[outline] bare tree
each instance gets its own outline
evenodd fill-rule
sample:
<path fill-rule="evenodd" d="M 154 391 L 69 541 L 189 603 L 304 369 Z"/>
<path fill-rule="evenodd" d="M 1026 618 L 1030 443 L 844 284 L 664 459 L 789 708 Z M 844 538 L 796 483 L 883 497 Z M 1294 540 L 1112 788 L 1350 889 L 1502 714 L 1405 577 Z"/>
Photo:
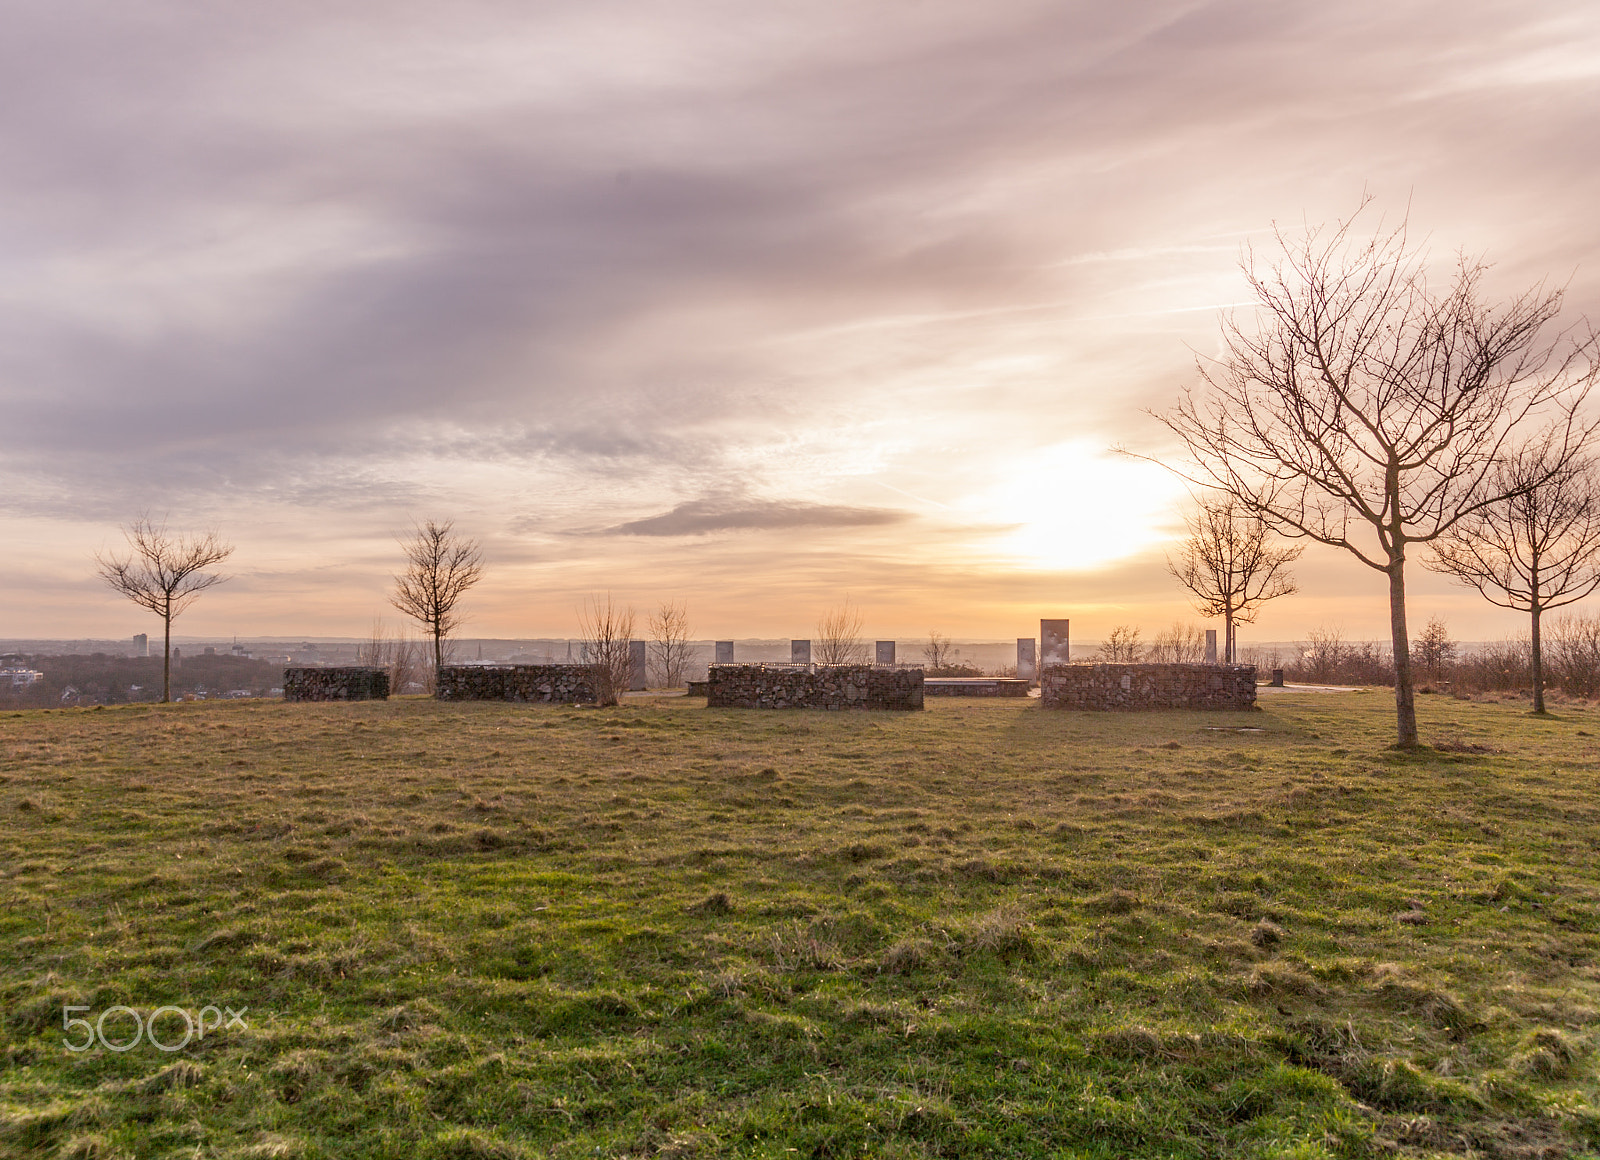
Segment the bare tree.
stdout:
<path fill-rule="evenodd" d="M 1273 547 L 1271 530 L 1260 517 L 1250 514 L 1230 495 L 1220 499 L 1202 500 L 1194 514 L 1184 517 L 1189 535 L 1179 549 L 1177 559 L 1167 558 L 1168 571 L 1194 596 L 1193 605 L 1202 616 L 1224 619 L 1223 663 L 1234 664 L 1237 652 L 1236 623 L 1253 623 L 1261 603 L 1297 592 L 1287 567 L 1303 553 L 1305 545 Z"/>
<path fill-rule="evenodd" d="M 1201 628 L 1175 621 L 1171 627 L 1154 637 L 1143 658 L 1152 663 L 1180 663 L 1187 664 L 1200 663 L 1205 657 L 1205 643 L 1204 632 Z"/>
<path fill-rule="evenodd" d="M 417 679 L 422 660 L 418 641 L 411 637 L 403 628 L 389 633 L 381 617 L 376 617 L 368 640 L 357 647 L 357 663 L 385 669 L 388 673 L 391 692 L 396 695 L 404 693 L 408 685 Z"/>
<path fill-rule="evenodd" d="M 814 656 L 816 663 L 825 665 L 858 664 L 866 663 L 867 655 L 865 642 L 861 638 L 863 620 L 860 612 L 847 597 L 842 604 L 824 614 L 817 623 Z"/>
<path fill-rule="evenodd" d="M 445 641 L 462 620 L 455 610 L 464 594 L 482 578 L 483 558 L 478 542 L 453 532 L 453 522 L 438 523 L 430 520 L 414 527 L 412 537 L 400 542 L 409 564 L 404 572 L 394 577 L 395 591 L 389 600 L 392 606 L 419 622 L 432 639 L 433 681 L 445 662 Z"/>
<path fill-rule="evenodd" d="M 649 619 L 650 643 L 650 659 L 663 688 L 676 688 L 684 684 L 684 673 L 693 652 L 688 638 L 690 631 L 687 602 L 664 601 Z"/>
<path fill-rule="evenodd" d="M 161 617 L 164 631 L 162 703 L 170 702 L 171 636 L 172 621 L 207 589 L 227 578 L 205 570 L 223 562 L 234 552 L 233 546 L 222 541 L 214 529 L 189 537 L 170 533 L 164 522 L 156 525 L 146 513 L 123 529 L 130 551 L 124 557 L 96 554 L 99 576 L 114 590 Z"/>
<path fill-rule="evenodd" d="M 1142 657 L 1143 647 L 1140 643 L 1140 629 L 1132 626 L 1116 626 L 1101 644 L 1098 651 L 1099 658 L 1103 661 L 1114 663 L 1137 663 Z"/>
<path fill-rule="evenodd" d="M 589 664 L 597 703 L 603 706 L 619 705 L 621 696 L 631 685 L 631 644 L 634 630 L 635 616 L 633 608 L 618 606 L 608 591 L 604 597 L 591 596 L 586 607 L 580 611 L 580 634 L 583 638 L 585 658 Z"/>
<path fill-rule="evenodd" d="M 951 661 L 953 644 L 948 636 L 937 630 L 930 630 L 928 644 L 921 649 L 929 670 L 941 670 L 947 667 Z"/>
<path fill-rule="evenodd" d="M 1457 651 L 1457 643 L 1450 638 L 1447 625 L 1441 618 L 1435 616 L 1430 619 L 1420 636 L 1411 641 L 1414 665 L 1430 677 L 1439 678 L 1453 664 Z"/>
<path fill-rule="evenodd" d="M 1571 613 L 1554 617 L 1551 626 L 1551 667 L 1565 692 L 1571 696 L 1592 699 L 1600 696 L 1600 615 Z"/>
<path fill-rule="evenodd" d="M 1531 678 L 1535 713 L 1546 713 L 1540 622 L 1545 611 L 1577 602 L 1600 588 L 1600 467 L 1591 458 L 1575 458 L 1549 470 L 1550 441 L 1542 440 L 1523 446 L 1499 463 L 1489 486 L 1506 497 L 1467 516 L 1434 543 L 1434 558 L 1428 565 L 1476 589 L 1492 604 L 1530 614 Z"/>
<path fill-rule="evenodd" d="M 1405 224 L 1365 240 L 1355 235 L 1355 217 L 1330 227 L 1310 228 L 1300 240 L 1277 232 L 1278 258 L 1263 262 L 1247 249 L 1241 266 L 1259 307 L 1253 319 L 1224 318 L 1221 358 L 1199 367 L 1201 386 L 1187 388 L 1176 409 L 1158 418 L 1183 441 L 1194 464 L 1184 477 L 1226 493 L 1281 535 L 1305 538 L 1346 551 L 1388 579 L 1398 748 L 1416 747 L 1418 740 L 1405 602 L 1405 565 L 1411 545 L 1432 543 L 1469 515 L 1506 499 L 1491 474 L 1513 432 L 1548 411 L 1558 414 L 1561 434 L 1545 469 L 1552 475 L 1588 436 L 1576 417 L 1578 405 L 1600 372 L 1600 345 L 1592 331 L 1552 330 L 1563 294 L 1537 286 L 1501 305 L 1484 302 L 1480 285 L 1486 266 L 1463 257 L 1444 291 L 1430 287 L 1422 253 L 1408 244 Z"/>

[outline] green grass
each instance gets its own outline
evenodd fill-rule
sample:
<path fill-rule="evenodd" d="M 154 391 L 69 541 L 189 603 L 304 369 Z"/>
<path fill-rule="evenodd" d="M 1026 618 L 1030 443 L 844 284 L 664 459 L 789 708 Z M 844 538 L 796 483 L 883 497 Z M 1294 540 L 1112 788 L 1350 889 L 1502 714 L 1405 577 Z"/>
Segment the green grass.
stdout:
<path fill-rule="evenodd" d="M 0 1155 L 341 1157 L 692 1156 L 1138 1156 L 1585 1155 L 1600 1145 L 1595 1055 L 1600 1019 L 1600 712 L 1569 707 L 1536 721 L 1516 706 L 1421 698 L 1424 737 L 1444 750 L 1391 753 L 1392 701 L 1381 693 L 1272 696 L 1258 714 L 1065 715 L 1014 702 L 940 701 L 922 714 L 709 711 L 683 699 L 597 710 L 418 701 L 317 706 L 243 702 L 0 715 Z M 64 1005 L 248 1009 L 244 1027 L 214 1031 L 178 1053 L 64 1049 Z"/>

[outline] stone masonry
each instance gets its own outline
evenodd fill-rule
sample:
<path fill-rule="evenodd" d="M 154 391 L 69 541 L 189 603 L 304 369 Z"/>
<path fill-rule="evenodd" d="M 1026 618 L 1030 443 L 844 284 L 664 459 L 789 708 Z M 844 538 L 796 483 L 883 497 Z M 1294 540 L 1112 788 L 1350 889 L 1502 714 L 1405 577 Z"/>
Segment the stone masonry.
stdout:
<path fill-rule="evenodd" d="M 737 664 L 710 666 L 708 677 L 708 708 L 923 710 L 924 676 L 922 669 L 885 669 L 866 665 L 802 666 Z"/>
<path fill-rule="evenodd" d="M 1160 664 L 1101 664 L 1045 665 L 1040 681 L 1042 705 L 1046 708 L 1111 711 L 1174 709 L 1249 710 L 1256 706 L 1256 667 L 1248 665 Z"/>
<path fill-rule="evenodd" d="M 464 666 L 445 666 L 440 669 L 436 698 L 447 701 L 499 701 L 570 704 L 596 701 L 591 665 L 579 664 L 547 664 L 543 665 Z"/>
<path fill-rule="evenodd" d="M 384 668 L 350 666 L 346 667 L 293 667 L 284 669 L 283 689 L 284 701 L 299 702 L 386 700 L 390 693 L 388 672 Z"/>

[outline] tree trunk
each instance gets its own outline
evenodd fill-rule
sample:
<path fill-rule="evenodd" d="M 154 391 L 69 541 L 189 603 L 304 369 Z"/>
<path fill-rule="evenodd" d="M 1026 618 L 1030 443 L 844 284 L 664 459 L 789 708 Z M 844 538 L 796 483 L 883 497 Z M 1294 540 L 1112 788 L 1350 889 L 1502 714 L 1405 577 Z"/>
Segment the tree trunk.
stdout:
<path fill-rule="evenodd" d="M 434 648 L 435 664 L 432 683 L 434 694 L 438 694 L 440 676 L 442 667 L 442 633 L 436 621 L 434 635 Z"/>
<path fill-rule="evenodd" d="M 1542 668 L 1541 623 L 1542 608 L 1537 601 L 1533 601 L 1531 609 L 1531 671 L 1533 694 L 1533 711 L 1537 714 L 1545 714 L 1544 683 Z"/>
<path fill-rule="evenodd" d="M 1415 709 L 1414 686 L 1406 619 L 1403 547 L 1397 558 L 1392 559 L 1389 567 L 1392 641 L 1395 676 L 1395 692 L 1397 723 L 1396 749 L 1415 749 L 1419 743 Z"/>
<path fill-rule="evenodd" d="M 1235 624 L 1234 610 L 1230 607 L 1225 610 L 1224 646 L 1223 653 L 1223 663 L 1228 664 L 1236 663 Z"/>
<path fill-rule="evenodd" d="M 162 703 L 170 703 L 170 669 L 171 647 L 171 608 L 169 599 L 163 612 L 164 630 L 164 658 Z"/>

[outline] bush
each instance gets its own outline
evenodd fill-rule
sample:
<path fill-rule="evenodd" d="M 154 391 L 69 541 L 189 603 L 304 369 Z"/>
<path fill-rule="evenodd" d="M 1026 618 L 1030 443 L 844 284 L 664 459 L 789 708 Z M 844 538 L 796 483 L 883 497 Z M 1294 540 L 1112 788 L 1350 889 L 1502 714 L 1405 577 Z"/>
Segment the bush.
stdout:
<path fill-rule="evenodd" d="M 1544 634 L 1544 658 L 1547 680 L 1558 685 L 1570 696 L 1588 699 L 1600 697 L 1600 615 L 1568 614 L 1552 618 Z"/>

